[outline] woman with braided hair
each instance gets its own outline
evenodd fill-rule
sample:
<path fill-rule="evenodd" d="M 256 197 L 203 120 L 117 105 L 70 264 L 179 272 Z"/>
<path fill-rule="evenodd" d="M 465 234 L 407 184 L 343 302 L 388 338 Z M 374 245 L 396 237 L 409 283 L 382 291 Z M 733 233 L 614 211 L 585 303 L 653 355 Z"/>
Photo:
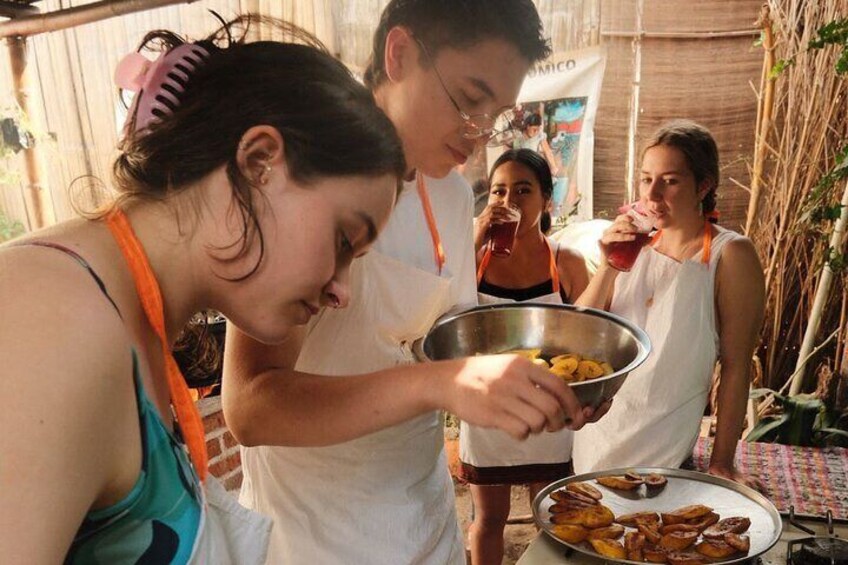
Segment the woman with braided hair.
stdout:
<path fill-rule="evenodd" d="M 609 253 L 617 243 L 634 241 L 638 233 L 630 215 L 621 214 L 604 233 L 599 245 L 605 260 L 576 304 L 606 309 L 646 329 L 654 348 L 648 360 L 626 378 L 607 417 L 596 425 L 575 434 L 573 460 L 576 473 L 623 467 L 648 466 L 679 467 L 689 458 L 696 443 L 717 359 L 720 363 L 717 429 L 709 467 L 709 473 L 756 486 L 756 480 L 741 475 L 734 467 L 735 447 L 741 435 L 750 381 L 750 365 L 764 311 L 764 274 L 752 242 L 744 236 L 716 225 L 716 192 L 719 182 L 719 154 L 715 140 L 706 128 L 689 120 L 674 120 L 662 126 L 648 141 L 643 152 L 639 191 L 641 209 L 652 218 L 656 232 L 651 243 L 642 248 L 629 272 L 616 271 Z"/>

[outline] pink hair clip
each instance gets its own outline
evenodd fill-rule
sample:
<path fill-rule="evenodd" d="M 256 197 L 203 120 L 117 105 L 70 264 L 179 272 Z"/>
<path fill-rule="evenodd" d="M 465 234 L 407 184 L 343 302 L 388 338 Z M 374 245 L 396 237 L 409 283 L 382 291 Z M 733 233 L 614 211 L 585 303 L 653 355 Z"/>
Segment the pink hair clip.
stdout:
<path fill-rule="evenodd" d="M 125 124 L 125 131 L 135 115 L 135 132 L 145 129 L 171 113 L 181 104 L 178 95 L 184 92 L 191 76 L 210 55 L 208 50 L 196 44 L 186 43 L 171 50 L 152 61 L 137 52 L 130 53 L 121 60 L 116 68 L 115 81 L 119 87 L 136 93 Z"/>

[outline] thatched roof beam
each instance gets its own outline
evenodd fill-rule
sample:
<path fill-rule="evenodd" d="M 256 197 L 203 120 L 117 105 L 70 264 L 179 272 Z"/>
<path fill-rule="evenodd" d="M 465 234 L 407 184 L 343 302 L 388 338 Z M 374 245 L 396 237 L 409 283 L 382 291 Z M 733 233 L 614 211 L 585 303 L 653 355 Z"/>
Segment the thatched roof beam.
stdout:
<path fill-rule="evenodd" d="M 0 17 L 11 18 L 16 18 L 38 14 L 39 12 L 38 8 L 25 3 L 0 0 Z"/>
<path fill-rule="evenodd" d="M 47 32 L 55 31 L 127 14 L 182 3 L 191 3 L 197 0 L 102 0 L 104 1 L 90 3 L 52 12 L 18 17 L 8 21 L 0 23 L 0 38 L 20 36 L 26 37 Z"/>

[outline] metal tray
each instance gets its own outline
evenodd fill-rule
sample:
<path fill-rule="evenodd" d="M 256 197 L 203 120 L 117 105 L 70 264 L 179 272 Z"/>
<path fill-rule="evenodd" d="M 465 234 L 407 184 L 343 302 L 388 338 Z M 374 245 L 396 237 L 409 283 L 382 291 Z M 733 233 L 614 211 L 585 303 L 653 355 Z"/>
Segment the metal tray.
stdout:
<path fill-rule="evenodd" d="M 587 542 L 572 544 L 557 538 L 552 532 L 551 514 L 548 509 L 555 501 L 550 497 L 551 493 L 575 482 L 588 482 L 604 493 L 601 503 L 610 508 L 616 516 L 641 511 L 667 512 L 692 504 L 703 504 L 712 508 L 723 518 L 734 516 L 746 516 L 752 521 L 748 533 L 750 540 L 750 552 L 746 555 L 722 561 L 710 561 L 711 565 L 742 563 L 768 551 L 779 540 L 782 530 L 782 521 L 777 509 L 766 497 L 753 489 L 726 479 L 698 472 L 676 469 L 644 467 L 632 467 L 624 469 L 607 470 L 568 477 L 555 482 L 542 489 L 533 502 L 533 515 L 537 526 L 554 540 L 579 552 L 603 560 L 612 561 L 597 554 Z M 649 493 L 644 485 L 633 491 L 624 491 L 611 489 L 597 483 L 594 478 L 610 475 L 622 475 L 629 470 L 641 474 L 656 473 L 666 476 L 668 484 L 658 493 Z M 635 561 L 621 559 L 620 563 L 642 564 Z"/>

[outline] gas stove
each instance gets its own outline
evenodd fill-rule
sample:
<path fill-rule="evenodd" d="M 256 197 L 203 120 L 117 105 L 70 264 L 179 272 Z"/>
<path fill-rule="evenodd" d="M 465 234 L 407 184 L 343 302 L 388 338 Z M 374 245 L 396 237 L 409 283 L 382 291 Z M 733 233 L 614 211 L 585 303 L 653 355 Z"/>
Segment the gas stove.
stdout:
<path fill-rule="evenodd" d="M 779 541 L 767 552 L 759 557 L 741 563 L 755 565 L 848 565 L 848 523 L 834 523 L 830 511 L 824 516 L 814 519 L 806 517 L 800 518 L 795 515 L 794 510 L 791 506 L 789 516 L 783 516 L 783 529 Z M 613 562 L 579 553 L 555 541 L 544 534 L 540 534 L 529 546 L 516 565 L 602 565 Z"/>
<path fill-rule="evenodd" d="M 786 555 L 786 562 L 790 565 L 848 565 L 848 541 L 837 536 L 834 527 L 832 513 L 828 510 L 826 516 L 826 523 L 827 527 L 824 533 L 817 532 L 801 523 L 794 514 L 794 508 L 790 506 L 789 524 L 800 531 L 805 532 L 808 536 L 788 541 Z"/>

